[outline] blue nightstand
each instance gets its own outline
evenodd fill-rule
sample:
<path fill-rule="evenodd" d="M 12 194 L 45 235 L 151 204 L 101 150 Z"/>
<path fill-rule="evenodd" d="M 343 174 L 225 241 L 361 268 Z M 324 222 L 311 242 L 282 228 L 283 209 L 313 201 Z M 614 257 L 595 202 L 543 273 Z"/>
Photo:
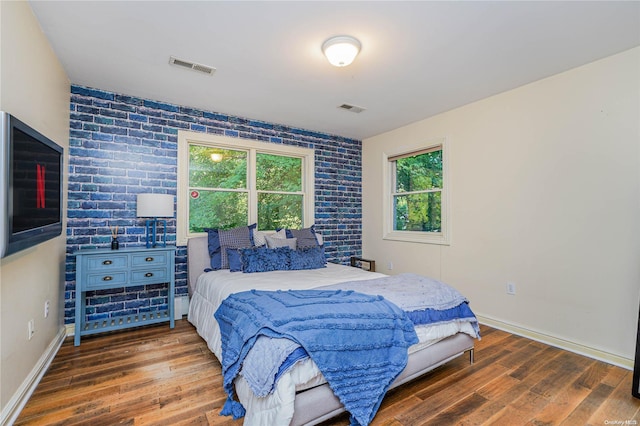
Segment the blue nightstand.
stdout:
<path fill-rule="evenodd" d="M 91 249 L 81 250 L 74 253 L 76 257 L 76 276 L 75 337 L 74 342 L 75 346 L 80 345 L 80 336 L 168 321 L 173 329 L 175 324 L 174 315 L 175 258 L 176 247 L 169 246 L 156 248 L 135 247 L 117 250 L 103 249 Z M 86 292 L 90 291 L 137 286 L 168 283 L 168 305 L 167 309 L 113 317 L 91 321 L 86 321 Z"/>

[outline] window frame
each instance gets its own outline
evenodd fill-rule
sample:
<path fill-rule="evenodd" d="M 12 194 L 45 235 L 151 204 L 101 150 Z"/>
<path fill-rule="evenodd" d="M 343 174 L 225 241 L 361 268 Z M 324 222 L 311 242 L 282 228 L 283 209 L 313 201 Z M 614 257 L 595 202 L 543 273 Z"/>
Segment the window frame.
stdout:
<path fill-rule="evenodd" d="M 302 168 L 303 226 L 308 227 L 314 224 L 315 220 L 315 153 L 313 149 L 259 141 L 243 138 L 186 131 L 178 131 L 177 192 L 176 245 L 186 245 L 188 238 L 207 235 L 204 233 L 189 233 L 188 191 L 189 183 L 189 146 L 192 144 L 230 149 L 247 151 L 247 189 L 249 194 L 248 201 L 248 225 L 257 222 L 258 214 L 257 205 L 258 195 L 255 170 L 256 162 L 256 156 L 258 152 L 276 155 L 302 158 Z"/>
<path fill-rule="evenodd" d="M 450 245 L 451 241 L 450 222 L 450 207 L 451 187 L 449 177 L 449 153 L 447 138 L 437 138 L 417 147 L 407 148 L 406 145 L 401 148 L 394 149 L 383 152 L 382 158 L 383 166 L 383 239 L 388 240 L 441 245 Z M 442 177 L 443 181 L 441 195 L 441 232 L 413 231 L 399 231 L 394 229 L 394 223 L 395 213 L 393 199 L 395 192 L 395 177 L 394 157 L 416 155 L 440 146 L 442 147 Z"/>

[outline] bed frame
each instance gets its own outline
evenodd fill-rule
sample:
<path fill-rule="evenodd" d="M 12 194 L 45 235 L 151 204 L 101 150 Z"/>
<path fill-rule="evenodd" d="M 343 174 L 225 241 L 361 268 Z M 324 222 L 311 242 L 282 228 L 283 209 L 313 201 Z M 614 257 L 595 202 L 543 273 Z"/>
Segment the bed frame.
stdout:
<path fill-rule="evenodd" d="M 470 363 L 473 363 L 474 349 L 474 339 L 466 334 L 458 333 L 426 348 L 413 353 L 409 357 L 407 365 L 401 374 L 391 385 L 390 389 L 394 388 L 414 379 L 468 352 Z M 300 392 L 296 396 L 294 407 L 295 411 L 291 425 L 314 425 L 327 420 L 345 411 L 342 405 L 326 383 L 319 386 Z M 188 267 L 187 266 L 189 294 L 193 292 L 198 277 L 202 274 L 204 269 L 209 267 L 210 261 L 208 254 L 207 237 L 195 237 L 189 239 L 187 245 Z"/>

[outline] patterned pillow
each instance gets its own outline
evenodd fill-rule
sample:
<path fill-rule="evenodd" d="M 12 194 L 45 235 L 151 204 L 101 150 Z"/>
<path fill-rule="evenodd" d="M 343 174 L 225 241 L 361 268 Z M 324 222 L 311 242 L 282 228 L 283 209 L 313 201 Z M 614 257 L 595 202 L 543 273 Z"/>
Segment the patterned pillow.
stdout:
<path fill-rule="evenodd" d="M 315 225 L 310 226 L 312 227 L 295 230 L 293 229 L 287 229 L 285 230 L 287 238 L 297 238 L 297 249 L 319 246 L 318 239 L 316 238 Z"/>
<path fill-rule="evenodd" d="M 259 247 L 257 248 L 248 248 L 239 250 L 242 263 L 242 271 L 245 273 L 266 272 L 278 270 L 289 270 L 290 258 L 289 253 L 292 251 L 287 247 L 282 247 L 270 249 L 266 247 Z"/>
<path fill-rule="evenodd" d="M 297 238 L 278 238 L 266 235 L 265 237 L 268 248 L 287 247 L 293 250 L 296 250 Z"/>
<path fill-rule="evenodd" d="M 211 268 L 214 270 L 225 269 L 229 268 L 227 253 L 227 248 L 245 248 L 254 246 L 253 235 L 253 231 L 257 224 L 234 228 L 228 230 L 212 229 L 205 229 L 208 233 L 208 248 L 211 259 Z"/>
<path fill-rule="evenodd" d="M 326 267 L 326 258 L 324 248 L 323 246 L 317 246 L 294 250 L 291 250 L 290 255 L 290 270 L 294 270 L 317 269 Z"/>
<path fill-rule="evenodd" d="M 258 247 L 266 245 L 266 238 L 265 240 L 266 233 L 259 231 L 256 229 L 254 229 L 253 232 L 254 246 Z"/>

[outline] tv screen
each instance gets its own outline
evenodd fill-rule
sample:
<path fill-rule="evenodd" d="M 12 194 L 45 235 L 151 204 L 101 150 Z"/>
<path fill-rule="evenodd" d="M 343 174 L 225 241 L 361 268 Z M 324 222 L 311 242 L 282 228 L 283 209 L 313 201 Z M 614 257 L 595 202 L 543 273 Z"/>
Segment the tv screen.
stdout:
<path fill-rule="evenodd" d="M 0 244 L 0 252 L 3 257 L 35 245 L 59 235 L 62 229 L 62 159 L 63 149 L 52 141 L 16 118 L 3 112 L 1 118 L 2 152 L 3 178 L 1 183 L 0 194 L 4 207 L 3 240 Z"/>

